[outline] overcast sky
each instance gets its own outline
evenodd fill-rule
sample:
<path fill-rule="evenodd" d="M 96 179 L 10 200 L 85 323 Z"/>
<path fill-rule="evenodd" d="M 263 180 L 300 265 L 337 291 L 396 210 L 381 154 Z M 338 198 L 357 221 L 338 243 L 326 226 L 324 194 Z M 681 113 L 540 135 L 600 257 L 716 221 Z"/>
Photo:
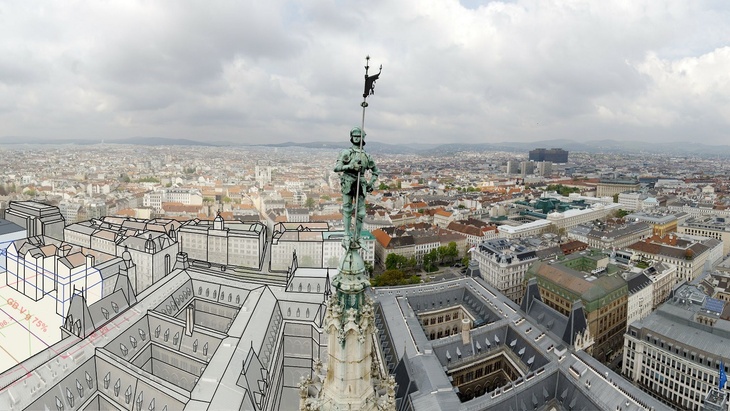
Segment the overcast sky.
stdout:
<path fill-rule="evenodd" d="M 558 139 L 590 140 L 693 141 L 730 145 L 730 1 L 677 0 L 577 1 L 520 0 L 509 2 L 470 0 L 341 0 L 133 1 L 19 1 L 0 2 L 0 136 L 100 139 L 146 136 L 246 142 L 323 141 L 347 140 L 350 127 L 360 123 L 365 55 L 371 55 L 371 74 L 382 63 L 383 71 L 366 114 L 367 140 L 398 143 L 459 141 L 469 143 Z"/>

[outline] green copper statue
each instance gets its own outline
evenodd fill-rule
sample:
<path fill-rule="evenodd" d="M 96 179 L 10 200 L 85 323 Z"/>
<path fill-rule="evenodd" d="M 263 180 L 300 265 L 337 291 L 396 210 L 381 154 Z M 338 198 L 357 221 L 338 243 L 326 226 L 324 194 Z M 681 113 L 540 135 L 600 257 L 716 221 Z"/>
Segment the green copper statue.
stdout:
<path fill-rule="evenodd" d="M 333 171 L 341 173 L 341 190 L 343 197 L 343 220 L 346 238 L 342 241 L 344 246 L 349 243 L 357 244 L 360 234 L 364 217 L 366 213 L 365 198 L 366 194 L 374 189 L 374 184 L 379 174 L 379 170 L 368 153 L 363 150 L 365 133 L 358 127 L 354 127 L 350 132 L 350 139 L 352 147 L 341 152 Z M 357 212 L 354 232 L 352 228 L 352 215 L 355 208 Z M 370 171 L 369 181 L 366 172 Z"/>

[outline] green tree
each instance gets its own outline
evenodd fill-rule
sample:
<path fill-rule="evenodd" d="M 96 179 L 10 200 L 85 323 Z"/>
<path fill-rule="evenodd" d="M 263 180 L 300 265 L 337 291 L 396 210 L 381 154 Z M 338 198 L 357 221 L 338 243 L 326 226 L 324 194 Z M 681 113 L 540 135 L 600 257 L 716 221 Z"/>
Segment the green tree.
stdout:
<path fill-rule="evenodd" d="M 331 200 L 331 197 L 328 195 L 322 195 L 320 198 L 323 200 L 327 201 Z"/>
<path fill-rule="evenodd" d="M 416 275 L 408 277 L 403 271 L 396 269 L 387 270 L 371 279 L 371 286 L 391 286 L 413 284 L 420 282 L 420 278 Z"/>
<path fill-rule="evenodd" d="M 457 245 L 456 243 L 452 241 L 447 244 L 445 252 L 445 257 L 449 259 L 450 262 L 452 262 L 457 258 L 459 253 L 458 250 Z"/>
<path fill-rule="evenodd" d="M 131 182 L 131 179 L 128 174 L 124 173 L 126 174 L 122 174 L 120 177 L 121 182 L 127 183 Z"/>
<path fill-rule="evenodd" d="M 381 182 L 378 187 L 378 190 L 384 191 L 382 190 L 388 190 L 390 187 L 386 184 L 383 182 Z"/>
<path fill-rule="evenodd" d="M 561 184 L 551 184 L 546 187 L 546 191 L 554 191 L 563 196 L 567 196 L 571 193 L 581 192 L 580 191 L 580 189 L 576 187 L 570 187 L 564 186 Z"/>
<path fill-rule="evenodd" d="M 391 253 L 386 258 L 386 270 L 390 270 L 399 269 L 407 265 L 408 258 L 399 254 Z"/>
<path fill-rule="evenodd" d="M 619 201 L 619 194 L 617 193 L 613 195 L 613 201 L 614 203 L 618 203 Z"/>
<path fill-rule="evenodd" d="M 405 266 L 407 271 L 411 272 L 415 271 L 415 270 L 418 265 L 418 263 L 415 257 L 416 256 L 410 256 L 412 257 L 408 258 Z"/>
<path fill-rule="evenodd" d="M 437 270 L 437 264 L 439 257 L 439 253 L 437 249 L 433 249 L 423 257 L 423 266 L 424 270 L 428 272 L 432 272 Z"/>
<path fill-rule="evenodd" d="M 445 246 L 439 246 L 436 250 L 436 254 L 437 260 L 439 264 L 443 264 L 446 257 L 447 251 L 447 247 Z"/>
<path fill-rule="evenodd" d="M 304 204 L 307 209 L 311 210 L 313 209 L 315 205 L 315 201 L 313 197 L 308 197 Z"/>
<path fill-rule="evenodd" d="M 629 214 L 631 214 L 627 211 L 622 209 L 619 209 L 615 211 L 614 216 L 617 218 L 622 218 Z"/>
<path fill-rule="evenodd" d="M 232 199 L 230 197 L 226 196 L 222 198 L 222 202 L 227 203 L 233 202 L 232 201 Z"/>

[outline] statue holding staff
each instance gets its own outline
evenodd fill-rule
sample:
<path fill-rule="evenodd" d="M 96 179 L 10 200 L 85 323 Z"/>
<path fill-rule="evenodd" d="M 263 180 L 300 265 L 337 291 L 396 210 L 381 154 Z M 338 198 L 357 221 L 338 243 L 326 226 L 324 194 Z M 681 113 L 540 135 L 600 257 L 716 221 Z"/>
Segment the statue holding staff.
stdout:
<path fill-rule="evenodd" d="M 368 153 L 362 148 L 365 144 L 364 140 L 365 134 L 360 127 L 354 127 L 350 132 L 350 139 L 352 147 L 341 151 L 333 171 L 340 173 L 341 191 L 343 198 L 343 204 L 342 208 L 344 228 L 346 237 L 343 242 L 346 248 L 349 243 L 357 244 L 362 227 L 362 223 L 366 213 L 365 199 L 366 193 L 373 191 L 374 184 L 379 174 L 379 170 Z M 356 216 L 354 230 L 352 226 L 352 217 L 355 210 Z"/>

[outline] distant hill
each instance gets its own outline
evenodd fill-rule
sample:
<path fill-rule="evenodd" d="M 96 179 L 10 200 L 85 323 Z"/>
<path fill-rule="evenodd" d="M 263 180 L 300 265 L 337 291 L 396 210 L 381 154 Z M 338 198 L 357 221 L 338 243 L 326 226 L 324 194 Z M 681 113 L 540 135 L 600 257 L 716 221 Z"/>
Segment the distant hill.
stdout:
<path fill-rule="evenodd" d="M 187 139 L 152 137 L 135 137 L 119 139 L 106 139 L 102 140 L 90 139 L 62 139 L 40 138 L 32 138 L 9 136 L 0 138 L 0 144 L 8 145 L 15 144 L 63 145 L 67 144 L 80 145 L 111 144 L 121 144 L 151 146 L 172 145 L 199 146 L 207 146 L 230 145 L 230 143 L 213 143 Z"/>
<path fill-rule="evenodd" d="M 152 137 L 131 137 L 133 138 L 117 139 L 105 140 L 104 143 L 109 144 L 118 144 L 141 145 L 149 146 L 172 145 L 195 146 L 218 146 L 222 144 L 216 143 L 199 141 L 187 139 L 153 137 Z"/>
<path fill-rule="evenodd" d="M 715 146 L 698 143 L 689 144 L 685 143 L 650 143 L 635 141 L 619 141 L 609 140 L 578 142 L 570 140 L 545 140 L 528 143 L 512 142 L 469 144 L 454 143 L 441 145 L 420 152 L 421 154 L 434 155 L 452 155 L 459 152 L 483 152 L 498 151 L 526 153 L 535 148 L 561 148 L 573 152 L 631 154 L 663 154 L 683 156 L 692 155 L 706 157 L 730 157 L 730 145 Z"/>
<path fill-rule="evenodd" d="M 365 147 L 368 152 L 375 153 L 398 154 L 412 154 L 417 153 L 422 150 L 415 149 L 410 145 L 400 145 L 383 143 L 375 141 L 367 141 Z M 274 144 L 252 144 L 252 146 L 272 147 L 276 147 L 280 148 L 285 147 L 297 147 L 317 149 L 328 148 L 339 150 L 349 148 L 351 145 L 348 141 L 335 143 L 331 142 L 310 142 L 302 143 L 290 142 Z M 422 149 L 426 147 L 429 148 L 435 147 L 438 145 L 421 145 Z"/>
<path fill-rule="evenodd" d="M 389 154 L 452 155 L 461 152 L 487 152 L 498 151 L 524 153 L 536 148 L 561 148 L 572 152 L 645 154 L 693 155 L 707 157 L 730 157 L 730 145 L 708 145 L 695 142 L 691 144 L 683 142 L 649 143 L 638 141 L 601 140 L 580 142 L 566 139 L 554 139 L 531 142 L 516 142 L 508 141 L 493 143 L 462 143 L 430 144 L 420 143 L 392 144 L 369 140 L 366 147 L 369 152 Z M 290 142 L 271 144 L 243 144 L 235 142 L 217 141 L 205 141 L 177 138 L 147 137 L 137 137 L 118 139 L 97 140 L 79 139 L 35 139 L 13 136 L 0 138 L 0 145 L 23 144 L 47 144 L 52 145 L 73 144 L 77 145 L 110 144 L 121 144 L 151 146 L 198 146 L 275 147 L 279 148 L 296 147 L 314 149 L 343 149 L 350 146 L 348 141 L 330 142 L 319 141 L 313 142 Z"/>

